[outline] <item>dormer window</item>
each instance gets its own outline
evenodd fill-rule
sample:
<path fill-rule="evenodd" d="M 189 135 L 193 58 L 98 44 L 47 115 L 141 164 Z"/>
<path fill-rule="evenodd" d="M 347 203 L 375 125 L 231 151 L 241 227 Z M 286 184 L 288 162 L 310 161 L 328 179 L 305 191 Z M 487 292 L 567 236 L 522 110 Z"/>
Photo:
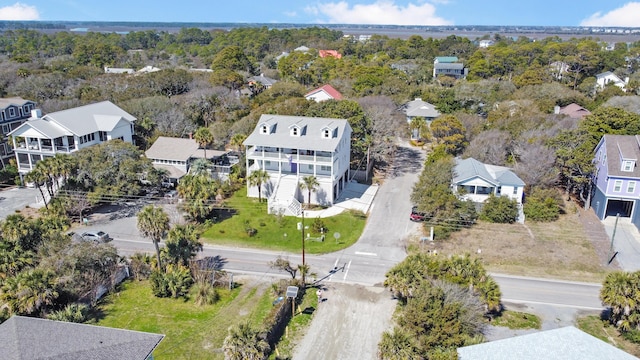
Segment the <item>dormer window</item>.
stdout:
<path fill-rule="evenodd" d="M 260 133 L 263 134 L 268 134 L 268 126 L 266 125 L 262 125 L 261 128 Z"/>
<path fill-rule="evenodd" d="M 625 160 L 622 164 L 622 168 L 621 170 L 625 172 L 632 172 L 634 168 L 634 161 L 629 160 Z"/>
<path fill-rule="evenodd" d="M 291 128 L 291 136 L 300 136 L 300 129 L 296 126 L 295 126 Z"/>
<path fill-rule="evenodd" d="M 323 132 L 323 138 L 330 138 L 331 132 L 329 129 L 324 129 Z"/>

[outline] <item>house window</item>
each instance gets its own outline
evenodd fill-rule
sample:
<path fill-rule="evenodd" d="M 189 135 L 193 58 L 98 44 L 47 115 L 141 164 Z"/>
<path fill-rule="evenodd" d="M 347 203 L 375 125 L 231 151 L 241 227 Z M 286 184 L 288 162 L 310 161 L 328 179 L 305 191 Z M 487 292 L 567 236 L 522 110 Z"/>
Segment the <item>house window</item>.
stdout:
<path fill-rule="evenodd" d="M 9 127 L 6 125 L 2 125 L 2 134 L 7 134 L 9 131 Z"/>
<path fill-rule="evenodd" d="M 627 189 L 627 193 L 633 193 L 635 190 L 636 182 L 634 181 L 630 181 L 628 184 Z"/>
<path fill-rule="evenodd" d="M 325 138 L 329 138 L 330 136 L 330 131 L 327 129 L 325 129 L 323 133 L 323 137 Z"/>
<path fill-rule="evenodd" d="M 616 192 L 620 192 L 622 187 L 622 180 L 615 180 L 614 184 L 614 188 L 613 191 Z"/>
<path fill-rule="evenodd" d="M 623 160 L 622 171 L 629 172 L 633 171 L 634 163 L 633 161 L 625 160 L 624 162 Z"/>
<path fill-rule="evenodd" d="M 313 170 L 313 165 L 308 165 L 308 170 Z"/>
<path fill-rule="evenodd" d="M 15 113 L 15 108 L 11 107 L 9 109 L 9 113 L 10 117 L 14 117 L 16 116 Z"/>
<path fill-rule="evenodd" d="M 99 138 L 101 142 L 102 140 L 102 142 L 107 140 L 107 132 L 103 131 L 100 131 L 99 134 Z"/>
<path fill-rule="evenodd" d="M 332 169 L 330 168 L 332 167 L 323 165 L 321 166 L 320 167 L 321 171 L 329 171 Z"/>
<path fill-rule="evenodd" d="M 516 186 L 514 186 L 513 191 L 513 195 L 517 195 L 518 193 L 518 187 Z"/>
<path fill-rule="evenodd" d="M 501 186 L 498 186 L 496 189 L 496 195 L 499 196 L 501 195 Z"/>
<path fill-rule="evenodd" d="M 606 160 L 607 158 L 605 153 L 604 156 L 602 158 L 602 165 L 605 165 L 606 164 Z"/>
<path fill-rule="evenodd" d="M 265 167 L 267 167 L 271 165 L 271 161 L 265 161 Z"/>
<path fill-rule="evenodd" d="M 266 134 L 268 133 L 267 128 L 267 126 L 266 125 L 262 125 L 261 130 L 261 134 Z"/>
<path fill-rule="evenodd" d="M 298 136 L 299 134 L 298 128 L 297 127 L 293 127 L 291 130 L 291 135 L 294 136 Z"/>

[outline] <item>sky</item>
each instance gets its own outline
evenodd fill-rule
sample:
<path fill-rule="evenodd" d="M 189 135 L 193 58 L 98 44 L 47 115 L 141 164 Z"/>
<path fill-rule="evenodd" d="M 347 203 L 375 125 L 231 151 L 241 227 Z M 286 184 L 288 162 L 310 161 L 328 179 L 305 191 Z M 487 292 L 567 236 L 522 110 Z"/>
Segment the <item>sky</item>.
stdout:
<path fill-rule="evenodd" d="M 640 27 L 640 1 L 618 0 L 394 0 L 235 0 L 231 1 L 219 0 L 108 0 L 21 0 L 17 2 L 0 0 L 0 20 L 85 21 L 181 22 L 282 23 L 309 24 L 357 24 L 400 25 L 493 25 L 516 26 L 567 26 Z"/>

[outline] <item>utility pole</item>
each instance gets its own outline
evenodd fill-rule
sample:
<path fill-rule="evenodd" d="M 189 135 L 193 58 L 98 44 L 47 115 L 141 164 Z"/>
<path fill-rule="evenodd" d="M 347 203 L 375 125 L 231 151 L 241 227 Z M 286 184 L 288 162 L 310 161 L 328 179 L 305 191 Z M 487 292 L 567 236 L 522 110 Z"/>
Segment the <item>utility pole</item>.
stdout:
<path fill-rule="evenodd" d="M 612 233 L 609 254 L 608 259 L 609 257 L 609 262 L 613 261 L 612 256 L 614 244 L 614 240 L 617 228 L 619 218 L 620 214 L 618 213 L 617 213 L 613 231 Z"/>
<path fill-rule="evenodd" d="M 301 231 L 302 237 L 301 239 L 302 243 L 302 269 L 301 273 L 302 277 L 302 283 L 306 288 L 305 275 L 306 271 L 305 262 L 305 235 L 304 214 L 304 210 L 302 210 L 302 227 Z"/>

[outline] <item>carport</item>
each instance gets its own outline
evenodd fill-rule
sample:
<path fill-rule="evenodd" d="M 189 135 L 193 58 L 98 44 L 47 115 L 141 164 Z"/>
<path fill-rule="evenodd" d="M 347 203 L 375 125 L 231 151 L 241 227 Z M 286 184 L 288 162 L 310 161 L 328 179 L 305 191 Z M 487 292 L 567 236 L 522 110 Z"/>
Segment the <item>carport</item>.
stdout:
<path fill-rule="evenodd" d="M 634 201 L 630 200 L 614 199 L 608 199 L 607 204 L 606 212 L 605 213 L 605 217 L 610 216 L 615 216 L 618 214 L 622 217 L 631 217 L 632 214 Z"/>

